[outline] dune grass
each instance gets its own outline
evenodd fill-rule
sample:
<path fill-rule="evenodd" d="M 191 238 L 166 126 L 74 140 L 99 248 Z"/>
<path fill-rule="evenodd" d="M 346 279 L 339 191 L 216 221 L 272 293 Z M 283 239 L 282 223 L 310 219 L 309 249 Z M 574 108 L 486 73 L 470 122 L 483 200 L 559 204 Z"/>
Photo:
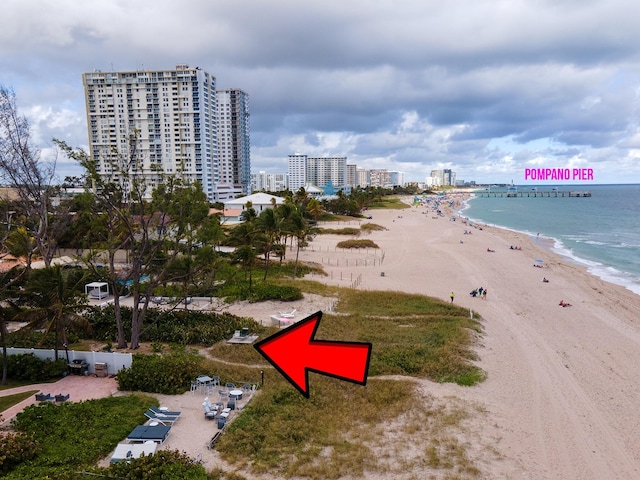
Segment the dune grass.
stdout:
<path fill-rule="evenodd" d="M 473 363 L 475 335 L 481 330 L 478 321 L 470 318 L 466 310 L 429 297 L 395 292 L 363 291 L 325 287 L 315 282 L 295 283 L 306 291 L 330 293 L 339 298 L 334 313 L 324 313 L 315 339 L 370 342 L 373 346 L 367 386 L 355 385 L 312 373 L 310 377 L 310 399 L 304 398 L 249 345 L 218 345 L 207 352 L 222 361 L 207 361 L 207 368 L 224 378 L 253 383 L 264 375 L 264 385 L 216 445 L 223 458 L 237 468 L 252 475 L 274 475 L 286 478 L 331 479 L 360 476 L 373 472 L 391 477 L 415 471 L 415 478 L 422 478 L 426 470 L 438 472 L 437 478 L 471 479 L 479 477 L 480 473 L 465 441 L 466 421 L 483 412 L 457 399 L 436 400 L 420 391 L 417 382 L 421 379 L 472 385 L 485 379 L 485 373 Z M 400 375 L 406 378 L 390 379 L 389 375 Z"/>
<path fill-rule="evenodd" d="M 401 210 L 411 208 L 411 205 L 403 202 L 402 201 L 400 196 L 386 196 L 368 206 L 369 209 L 396 209 Z"/>

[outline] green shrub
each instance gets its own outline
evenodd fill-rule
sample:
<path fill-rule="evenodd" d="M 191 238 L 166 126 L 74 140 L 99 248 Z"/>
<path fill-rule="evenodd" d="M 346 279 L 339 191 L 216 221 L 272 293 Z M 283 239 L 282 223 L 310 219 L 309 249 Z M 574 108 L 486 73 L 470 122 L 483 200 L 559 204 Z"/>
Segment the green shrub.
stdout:
<path fill-rule="evenodd" d="M 133 362 L 130 368 L 126 368 L 119 371 L 116 377 L 120 390 L 129 391 L 140 391 L 167 394 L 182 394 L 190 388 L 190 383 L 202 370 L 202 358 L 194 353 L 173 353 L 166 355 L 150 355 L 138 354 L 134 355 Z"/>
<path fill-rule="evenodd" d="M 352 240 L 342 241 L 337 244 L 338 249 L 339 248 L 351 249 L 355 248 L 359 249 L 360 248 L 379 248 L 379 246 L 374 242 L 370 240 L 364 240 Z"/>
<path fill-rule="evenodd" d="M 261 332 L 264 328 L 252 319 L 233 315 L 226 312 L 221 313 L 179 309 L 170 310 L 150 309 L 147 313 L 144 330 L 140 340 L 144 342 L 210 346 L 219 341 L 229 337 L 237 330 L 246 327 L 255 332 Z M 115 324 L 113 320 L 113 307 L 92 311 L 87 317 L 91 324 L 97 339 L 109 339 L 115 337 Z M 131 308 L 123 308 L 123 320 L 125 336 L 130 335 L 131 325 Z"/>
<path fill-rule="evenodd" d="M 29 437 L 35 437 L 38 443 L 37 454 L 28 461 L 15 464 L 13 469 L 5 474 L 3 478 L 14 480 L 33 479 L 66 480 L 73 478 L 77 471 L 85 469 L 110 453 L 118 442 L 122 441 L 133 428 L 145 419 L 143 412 L 151 405 L 158 405 L 157 399 L 146 395 L 129 395 L 77 402 L 68 402 L 58 405 L 47 402 L 27 407 L 12 420 L 13 430 Z"/>
<path fill-rule="evenodd" d="M 129 462 L 120 462 L 111 465 L 107 468 L 97 470 L 96 473 L 106 475 L 110 478 L 145 479 L 186 480 L 199 480 L 208 478 L 206 471 L 202 465 L 194 463 L 193 459 L 183 452 L 175 451 L 159 450 L 155 454 L 134 459 Z"/>
<path fill-rule="evenodd" d="M 21 463 L 34 458 L 41 449 L 38 443 L 34 438 L 34 436 L 20 432 L 0 432 L 0 471 L 7 472 L 11 470 Z"/>
<path fill-rule="evenodd" d="M 50 359 L 41 360 L 30 352 L 29 354 L 23 354 L 9 355 L 7 358 L 7 373 L 8 377 L 16 380 L 25 380 L 33 382 L 44 381 L 55 378 L 60 378 L 67 369 L 67 365 L 65 359 L 60 359 L 53 361 Z"/>

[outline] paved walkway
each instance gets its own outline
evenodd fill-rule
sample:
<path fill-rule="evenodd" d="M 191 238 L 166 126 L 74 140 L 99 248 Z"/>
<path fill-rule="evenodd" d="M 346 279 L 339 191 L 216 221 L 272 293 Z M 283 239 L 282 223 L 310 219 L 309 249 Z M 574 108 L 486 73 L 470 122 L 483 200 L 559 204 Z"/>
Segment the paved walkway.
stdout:
<path fill-rule="evenodd" d="M 70 394 L 69 401 L 80 401 L 101 398 L 111 396 L 118 392 L 116 378 L 106 377 L 100 377 L 77 375 L 69 375 L 56 382 L 52 383 L 33 384 L 0 391 L 0 397 L 24 392 L 37 389 L 39 393 L 49 393 L 53 396 L 60 394 Z M 11 419 L 29 405 L 36 403 L 35 394 L 30 397 L 2 412 L 1 412 L 5 422 L 1 425 L 7 424 Z"/>

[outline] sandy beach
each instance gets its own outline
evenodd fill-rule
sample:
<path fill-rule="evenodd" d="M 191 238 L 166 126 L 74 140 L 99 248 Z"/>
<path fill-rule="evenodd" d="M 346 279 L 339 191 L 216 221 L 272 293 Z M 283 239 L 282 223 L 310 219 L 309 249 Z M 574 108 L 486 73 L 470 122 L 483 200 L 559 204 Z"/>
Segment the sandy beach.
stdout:
<path fill-rule="evenodd" d="M 640 297 L 624 288 L 601 281 L 582 267 L 564 260 L 543 246 L 543 241 L 513 232 L 487 227 L 473 228 L 450 216 L 438 217 L 420 206 L 402 211 L 373 211 L 372 222 L 388 228 L 368 236 L 384 250 L 383 264 L 369 267 L 332 267 L 330 257 L 356 257 L 349 253 L 322 254 L 324 267 L 336 283 L 339 276 L 360 279 L 356 288 L 378 290 L 387 289 L 424 294 L 447 300 L 451 292 L 455 293 L 455 303 L 479 313 L 483 317 L 484 334 L 478 352 L 481 366 L 488 374 L 487 380 L 479 386 L 469 388 L 423 382 L 424 391 L 441 396 L 452 395 L 477 402 L 486 408 L 487 416 L 481 420 L 487 425 L 487 435 L 495 436 L 500 459 L 486 463 L 483 473 L 484 478 L 569 479 L 640 479 L 640 443 L 637 432 L 640 421 L 637 405 L 640 398 L 640 374 L 636 367 L 640 359 Z M 322 235 L 313 243 L 330 249 L 341 238 Z M 470 297 L 469 292 L 481 286 L 488 290 L 486 300 Z M 318 253 L 305 253 L 304 260 L 317 261 Z M 561 300 L 572 305 L 564 308 L 558 304 Z"/>
<path fill-rule="evenodd" d="M 332 285 L 373 290 L 392 290 L 424 294 L 449 301 L 451 291 L 455 293 L 454 302 L 481 315 L 484 332 L 478 347 L 479 365 L 489 374 L 486 382 L 471 388 L 420 380 L 418 389 L 444 400 L 453 396 L 480 406 L 486 413 L 475 418 L 474 435 L 482 435 L 478 442 L 491 447 L 496 452 L 479 461 L 482 479 L 590 480 L 640 478 L 640 440 L 637 434 L 639 425 L 640 375 L 636 367 L 640 362 L 640 296 L 589 274 L 585 268 L 564 260 L 545 247 L 544 240 L 486 226 L 466 226 L 462 220 L 436 216 L 422 206 L 404 210 L 373 210 L 371 222 L 387 228 L 364 237 L 373 240 L 381 249 L 356 252 L 336 250 L 335 245 L 346 238 L 339 235 L 319 235 L 301 255 L 302 260 L 322 265 L 328 275 L 310 277 Z M 332 307 L 334 300 L 308 296 L 294 305 L 274 303 L 232 305 L 227 311 L 265 322 L 276 312 L 297 308 L 300 317 Z M 177 425 L 166 446 L 183 449 L 194 442 L 194 430 Z M 202 450 L 210 429 L 189 453 L 202 453 L 206 466 L 223 466 L 216 453 Z M 170 408 L 200 408 L 190 393 L 164 399 Z M 472 298 L 468 293 L 481 286 L 489 290 L 486 299 Z M 559 307 L 560 300 L 572 304 L 568 307 Z M 340 228 L 344 225 L 326 224 L 326 228 Z M 202 426 L 203 419 L 197 414 L 197 425 Z"/>
<path fill-rule="evenodd" d="M 455 293 L 455 303 L 481 315 L 484 331 L 477 349 L 479 366 L 489 374 L 486 381 L 475 387 L 437 384 L 424 380 L 417 383 L 423 392 L 445 400 L 453 396 L 480 406 L 485 413 L 476 417 L 474 431 L 482 436 L 480 442 L 496 452 L 479 461 L 482 479 L 590 480 L 640 478 L 640 412 L 637 407 L 640 397 L 640 296 L 589 274 L 583 267 L 566 261 L 546 248 L 543 240 L 499 229 L 466 225 L 461 218 L 435 216 L 423 206 L 402 210 L 372 210 L 370 222 L 387 228 L 362 237 L 373 240 L 381 249 L 355 252 L 339 251 L 334 246 L 346 237 L 320 234 L 300 256 L 301 260 L 321 264 L 328 275 L 310 277 L 333 285 L 372 290 L 392 290 L 424 294 L 449 301 L 451 291 Z M 180 396 L 157 396 L 170 409 L 184 411 L 163 448 L 180 449 L 195 457 L 200 455 L 206 468 L 225 467 L 217 454 L 204 446 L 217 429 L 213 423 L 204 421 L 201 406 L 204 395 L 187 392 Z M 228 305 L 226 311 L 268 323 L 272 314 L 295 308 L 298 320 L 318 310 L 329 311 L 336 300 L 309 295 L 294 304 L 274 302 Z M 481 286 L 488 291 L 486 299 L 470 297 L 469 292 Z M 571 307 L 560 307 L 559 301 L 570 303 Z M 327 228 L 346 226 L 331 224 Z"/>

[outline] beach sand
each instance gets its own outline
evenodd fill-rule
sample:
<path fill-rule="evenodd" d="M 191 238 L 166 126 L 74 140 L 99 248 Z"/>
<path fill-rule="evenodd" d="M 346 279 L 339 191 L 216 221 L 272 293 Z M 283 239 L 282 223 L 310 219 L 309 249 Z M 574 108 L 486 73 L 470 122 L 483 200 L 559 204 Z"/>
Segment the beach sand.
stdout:
<path fill-rule="evenodd" d="M 355 252 L 337 251 L 335 245 L 346 237 L 320 234 L 300 256 L 301 260 L 321 264 L 327 276 L 314 275 L 309 278 L 334 285 L 371 290 L 391 290 L 430 295 L 448 301 L 451 292 L 455 293 L 454 303 L 481 315 L 484 330 L 477 347 L 478 365 L 488 373 L 487 381 L 471 388 L 419 380 L 418 389 L 446 403 L 452 396 L 478 406 L 483 413 L 472 418 L 473 437 L 461 440 L 484 446 L 477 464 L 484 479 L 589 480 L 640 478 L 640 371 L 640 296 L 589 274 L 585 268 L 558 257 L 543 245 L 543 240 L 496 228 L 465 225 L 460 218 L 434 216 L 422 206 L 404 210 L 372 210 L 370 222 L 387 228 L 362 237 L 373 240 L 381 249 Z M 204 395 L 187 392 L 180 396 L 158 396 L 162 405 L 183 412 L 163 448 L 179 449 L 195 457 L 201 455 L 206 468 L 226 467 L 215 451 L 204 447 L 217 429 L 213 422 L 204 421 L 201 406 Z M 336 300 L 309 295 L 294 304 L 277 302 L 253 304 L 243 303 L 227 307 L 226 311 L 268 323 L 272 314 L 296 308 L 298 320 L 318 310 L 328 311 Z M 481 286 L 489 290 L 486 299 L 472 298 L 468 292 Z M 573 306 L 559 307 L 561 299 Z M 510 250 L 511 244 L 523 250 Z M 328 228 L 347 226 L 331 224 Z"/>

